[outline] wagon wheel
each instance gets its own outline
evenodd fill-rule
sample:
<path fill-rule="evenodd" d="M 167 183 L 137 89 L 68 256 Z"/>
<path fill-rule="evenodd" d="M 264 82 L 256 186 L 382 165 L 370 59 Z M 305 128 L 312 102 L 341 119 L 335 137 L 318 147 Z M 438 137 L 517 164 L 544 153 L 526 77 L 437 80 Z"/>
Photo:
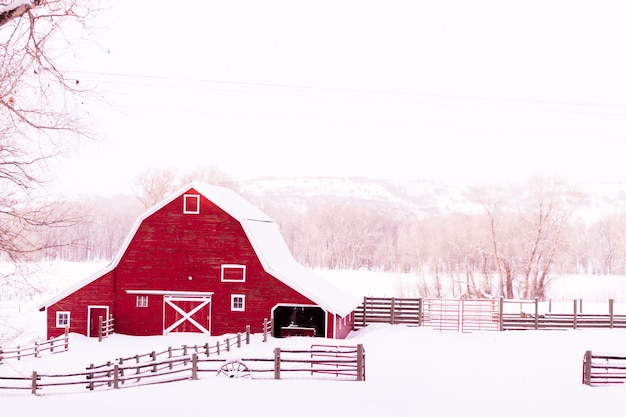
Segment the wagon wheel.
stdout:
<path fill-rule="evenodd" d="M 221 365 L 217 373 L 218 376 L 222 375 L 230 378 L 247 378 L 251 377 L 251 372 L 249 368 L 242 362 L 238 360 L 232 360 L 228 361 Z"/>

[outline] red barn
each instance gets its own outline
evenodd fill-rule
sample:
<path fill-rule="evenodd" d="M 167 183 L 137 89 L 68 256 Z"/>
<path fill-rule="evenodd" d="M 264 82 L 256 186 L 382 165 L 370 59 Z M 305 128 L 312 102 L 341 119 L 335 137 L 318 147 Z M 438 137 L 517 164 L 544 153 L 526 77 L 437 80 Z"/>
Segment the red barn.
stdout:
<path fill-rule="evenodd" d="M 47 312 L 47 337 L 58 336 L 67 325 L 71 331 L 89 336 L 97 336 L 98 317 L 114 316 L 116 333 L 132 335 L 163 335 L 173 332 L 200 332 L 211 335 L 240 332 L 249 324 L 253 332 L 260 331 L 264 318 L 273 319 L 274 336 L 280 336 L 299 328 L 323 337 L 344 338 L 352 328 L 353 312 L 359 301 L 341 291 L 294 260 L 274 221 L 230 189 L 204 184 L 192 183 L 143 214 L 137 222 L 116 257 L 107 267 L 48 301 L 41 309 Z"/>

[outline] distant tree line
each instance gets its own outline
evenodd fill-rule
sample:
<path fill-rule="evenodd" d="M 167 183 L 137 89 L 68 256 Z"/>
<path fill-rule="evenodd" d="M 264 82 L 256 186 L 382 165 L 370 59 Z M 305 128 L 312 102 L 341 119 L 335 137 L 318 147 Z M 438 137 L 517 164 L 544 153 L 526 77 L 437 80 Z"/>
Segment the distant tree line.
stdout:
<path fill-rule="evenodd" d="M 473 213 L 455 213 L 421 216 L 406 211 L 362 205 L 342 204 L 330 201 L 309 206 L 304 212 L 268 201 L 261 203 L 261 209 L 276 220 L 287 243 L 296 259 L 308 267 L 324 269 L 374 270 L 413 273 L 422 296 L 437 297 L 451 293 L 461 297 L 544 298 L 550 280 L 561 274 L 626 274 L 626 213 L 613 213 L 587 224 L 574 215 L 586 197 L 562 184 L 541 180 L 533 183 L 516 198 L 515 204 L 499 196 L 508 195 L 495 188 L 484 188 L 478 195 L 481 210 Z M 85 214 L 84 221 L 62 229 L 48 229 L 44 240 L 68 243 L 50 246 L 36 256 L 40 258 L 74 261 L 110 260 L 115 256 L 142 210 L 159 200 L 171 189 L 179 188 L 174 181 L 156 192 L 154 186 L 142 188 L 153 197 L 138 197 L 135 203 L 104 205 L 99 199 L 71 204 L 74 210 Z"/>

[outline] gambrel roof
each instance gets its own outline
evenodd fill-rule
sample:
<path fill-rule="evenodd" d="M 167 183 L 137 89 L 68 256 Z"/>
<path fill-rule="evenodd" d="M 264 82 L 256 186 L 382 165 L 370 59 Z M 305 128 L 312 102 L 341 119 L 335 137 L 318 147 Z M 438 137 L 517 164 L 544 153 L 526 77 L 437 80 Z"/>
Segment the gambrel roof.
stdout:
<path fill-rule="evenodd" d="M 336 287 L 322 277 L 298 263 L 293 257 L 283 238 L 275 221 L 231 189 L 202 183 L 192 182 L 171 195 L 141 215 L 116 256 L 109 265 L 45 303 L 40 309 L 45 309 L 112 270 L 117 266 L 143 221 L 180 196 L 194 189 L 239 222 L 247 236 L 258 258 L 266 272 L 326 310 L 340 317 L 345 317 L 359 305 L 360 301 Z"/>

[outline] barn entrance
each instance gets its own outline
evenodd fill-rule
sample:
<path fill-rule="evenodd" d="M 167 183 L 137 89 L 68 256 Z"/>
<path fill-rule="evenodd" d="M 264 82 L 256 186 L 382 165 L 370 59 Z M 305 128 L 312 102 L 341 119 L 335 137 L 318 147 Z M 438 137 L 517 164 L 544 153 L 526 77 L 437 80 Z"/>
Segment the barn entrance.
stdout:
<path fill-rule="evenodd" d="M 164 334 L 168 334 L 172 332 L 199 332 L 210 335 L 211 323 L 211 295 L 200 296 L 184 295 L 164 295 Z"/>
<path fill-rule="evenodd" d="M 272 333 L 274 337 L 307 336 L 324 337 L 326 334 L 326 313 L 322 308 L 315 306 L 304 306 L 287 305 L 283 306 L 278 306 L 274 309 L 273 316 L 274 321 Z"/>

